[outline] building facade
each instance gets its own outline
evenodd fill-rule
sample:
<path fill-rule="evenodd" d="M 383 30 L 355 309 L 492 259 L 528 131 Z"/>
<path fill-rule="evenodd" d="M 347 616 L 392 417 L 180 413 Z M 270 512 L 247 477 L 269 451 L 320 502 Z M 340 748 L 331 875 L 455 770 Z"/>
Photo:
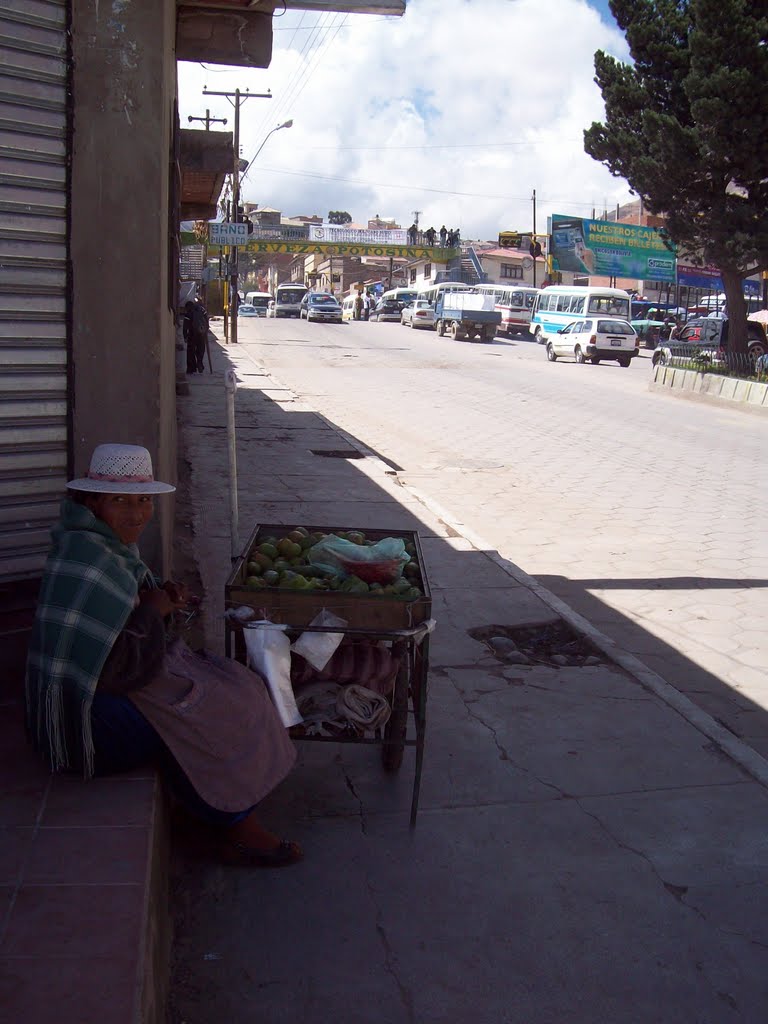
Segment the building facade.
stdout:
<path fill-rule="evenodd" d="M 92 448 L 102 441 L 135 442 L 150 448 L 158 478 L 176 479 L 176 306 L 180 245 L 179 222 L 184 166 L 176 95 L 176 59 L 256 67 L 269 67 L 272 51 L 272 2 L 255 6 L 248 0 L 156 0 L 152 3 L 105 4 L 97 0 L 6 0 L 0 11 L 0 121 L 3 192 L 0 211 L 0 345 L 5 371 L 0 389 L 0 586 L 39 578 L 66 479 L 84 471 Z M 158 518 L 142 550 L 161 570 L 170 568 L 173 508 L 171 500 L 158 503 Z M 404 0 L 312 0 L 312 9 L 396 15 L 404 13 Z M 285 7 L 307 7 L 307 2 L 286 0 Z"/>

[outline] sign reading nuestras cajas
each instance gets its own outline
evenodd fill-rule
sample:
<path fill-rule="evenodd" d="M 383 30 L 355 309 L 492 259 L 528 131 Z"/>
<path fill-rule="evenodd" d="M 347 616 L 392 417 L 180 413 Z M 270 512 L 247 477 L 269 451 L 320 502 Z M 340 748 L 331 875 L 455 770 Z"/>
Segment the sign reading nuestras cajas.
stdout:
<path fill-rule="evenodd" d="M 248 239 L 248 224 L 243 222 L 234 223 L 226 222 L 209 222 L 209 244 L 214 245 L 237 245 L 247 243 Z"/>

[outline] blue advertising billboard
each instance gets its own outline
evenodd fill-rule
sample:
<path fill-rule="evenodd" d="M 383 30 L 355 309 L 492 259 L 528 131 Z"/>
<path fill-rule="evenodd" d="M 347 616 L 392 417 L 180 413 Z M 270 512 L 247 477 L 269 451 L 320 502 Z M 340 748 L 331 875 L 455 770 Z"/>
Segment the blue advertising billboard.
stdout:
<path fill-rule="evenodd" d="M 552 215 L 550 228 L 553 269 L 581 274 L 649 280 L 674 283 L 676 255 L 673 248 L 667 245 L 657 228 L 612 221 L 587 219 L 562 215 Z"/>

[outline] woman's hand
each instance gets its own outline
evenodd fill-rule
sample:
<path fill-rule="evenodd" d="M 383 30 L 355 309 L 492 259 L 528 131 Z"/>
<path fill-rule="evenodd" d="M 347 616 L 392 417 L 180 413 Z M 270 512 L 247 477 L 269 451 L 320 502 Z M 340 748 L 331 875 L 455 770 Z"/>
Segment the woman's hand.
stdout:
<path fill-rule="evenodd" d="M 160 588 L 153 588 L 142 591 L 139 596 L 142 606 L 149 606 L 157 612 L 164 618 L 174 612 L 179 605 L 175 603 L 164 589 Z"/>
<path fill-rule="evenodd" d="M 162 584 L 162 589 L 169 597 L 174 604 L 176 608 L 182 608 L 187 606 L 190 602 L 190 593 L 185 585 L 171 581 L 167 581 Z"/>

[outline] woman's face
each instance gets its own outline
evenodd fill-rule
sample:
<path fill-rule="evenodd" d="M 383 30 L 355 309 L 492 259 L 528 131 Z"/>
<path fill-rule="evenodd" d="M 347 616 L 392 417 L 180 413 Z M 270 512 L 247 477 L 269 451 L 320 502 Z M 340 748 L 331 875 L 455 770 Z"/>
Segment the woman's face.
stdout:
<path fill-rule="evenodd" d="M 124 544 L 137 543 L 145 527 L 153 515 L 153 499 L 150 495 L 134 494 L 93 494 L 87 498 L 87 505 L 95 515 L 107 524 Z"/>

